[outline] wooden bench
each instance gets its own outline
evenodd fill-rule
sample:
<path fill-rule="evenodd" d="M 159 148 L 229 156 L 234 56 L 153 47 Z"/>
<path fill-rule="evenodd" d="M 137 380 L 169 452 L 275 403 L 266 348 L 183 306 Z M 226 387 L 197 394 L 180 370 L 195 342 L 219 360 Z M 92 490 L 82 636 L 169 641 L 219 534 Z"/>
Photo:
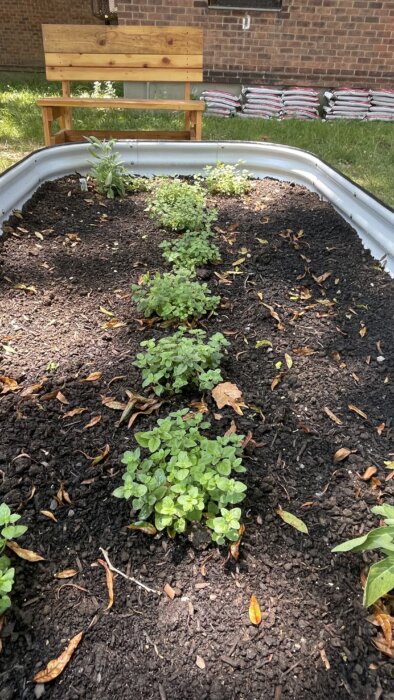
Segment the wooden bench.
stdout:
<path fill-rule="evenodd" d="M 47 79 L 61 81 L 63 96 L 43 98 L 36 102 L 42 109 L 45 146 L 67 142 L 83 141 L 85 136 L 95 135 L 99 138 L 140 138 L 201 140 L 203 102 L 190 99 L 190 83 L 202 81 L 203 51 L 203 37 L 201 29 L 193 27 L 109 26 L 103 25 L 55 25 L 47 24 L 42 27 Z M 130 131 L 108 130 L 77 130 L 72 128 L 72 111 L 73 107 L 114 109 L 164 110 L 185 112 L 185 128 L 181 131 Z M 70 81 L 138 81 L 181 82 L 185 84 L 183 99 L 117 99 L 72 97 L 70 91 Z M 57 121 L 60 128 L 56 133 L 52 133 L 52 121 Z"/>

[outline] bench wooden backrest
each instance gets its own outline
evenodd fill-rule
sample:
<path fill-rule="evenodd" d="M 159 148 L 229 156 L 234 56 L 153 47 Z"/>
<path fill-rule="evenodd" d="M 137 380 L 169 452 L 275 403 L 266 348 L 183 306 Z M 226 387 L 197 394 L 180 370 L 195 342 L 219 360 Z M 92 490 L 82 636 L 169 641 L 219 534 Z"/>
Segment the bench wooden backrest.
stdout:
<path fill-rule="evenodd" d="M 203 82 L 203 34 L 201 29 L 194 27 L 109 26 L 105 25 L 81 25 L 69 24 L 65 25 L 45 24 L 42 27 L 47 80 L 73 81 L 96 80 L 192 82 Z"/>

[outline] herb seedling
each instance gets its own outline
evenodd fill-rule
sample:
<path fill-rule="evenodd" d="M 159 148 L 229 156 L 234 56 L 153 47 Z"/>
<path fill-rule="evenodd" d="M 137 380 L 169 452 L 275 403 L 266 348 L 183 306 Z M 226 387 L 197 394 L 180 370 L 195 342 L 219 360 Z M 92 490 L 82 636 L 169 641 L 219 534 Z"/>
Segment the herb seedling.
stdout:
<path fill-rule="evenodd" d="M 22 535 L 27 531 L 27 526 L 15 525 L 21 516 L 17 514 L 12 514 L 10 508 L 4 502 L 0 506 L 0 616 L 11 606 L 11 600 L 8 594 L 11 592 L 13 586 L 15 570 L 11 565 L 10 559 L 3 554 L 7 540 L 13 540 Z"/>
<path fill-rule="evenodd" d="M 232 165 L 219 162 L 214 166 L 205 166 L 204 171 L 205 175 L 204 179 L 206 187 L 211 194 L 221 194 L 235 196 L 240 196 L 248 192 L 251 188 L 251 184 L 249 179 L 250 175 L 247 170 L 240 170 L 238 165 Z M 201 176 L 197 178 L 199 180 Z"/>
<path fill-rule="evenodd" d="M 219 367 L 222 356 L 222 348 L 231 345 L 221 333 L 216 333 L 206 342 L 206 332 L 198 328 L 187 332 L 182 328 L 171 336 L 165 337 L 158 341 L 150 339 L 141 343 L 141 347 L 145 348 L 145 352 L 138 354 L 134 365 L 142 370 L 143 387 L 151 385 L 158 396 L 164 393 L 178 393 L 188 386 L 194 386 L 203 391 L 211 389 L 218 384 L 223 381 Z"/>
<path fill-rule="evenodd" d="M 100 194 L 104 194 L 108 198 L 112 199 L 117 195 L 124 196 L 126 191 L 124 178 L 128 173 L 119 158 L 119 154 L 114 151 L 115 140 L 102 141 L 92 136 L 87 139 L 91 145 L 89 152 L 97 161 L 89 163 L 92 167 L 89 174 L 94 179 L 97 189 Z"/>
<path fill-rule="evenodd" d="M 205 192 L 199 184 L 191 185 L 176 178 L 172 180 L 164 179 L 160 180 L 153 193 L 147 208 L 152 218 L 156 219 L 161 225 L 172 230 L 179 231 L 189 230 L 193 231 L 210 230 L 210 226 L 217 218 L 217 213 L 215 209 L 207 209 Z"/>
<path fill-rule="evenodd" d="M 113 495 L 119 498 L 132 499 L 132 509 L 138 517 L 137 526 L 152 517 L 156 529 L 160 531 L 166 529 L 171 534 L 184 532 L 191 523 L 205 520 L 205 524 L 211 531 L 212 540 L 218 544 L 224 544 L 225 540 L 236 541 L 239 536 L 241 509 L 233 506 L 245 499 L 246 485 L 232 477 L 232 473 L 245 472 L 240 455 L 243 436 L 237 434 L 209 439 L 199 431 L 210 427 L 210 423 L 204 420 L 200 412 L 186 419 L 187 409 L 183 409 L 157 421 L 157 425 L 151 431 L 135 433 L 135 438 L 138 444 L 149 452 L 149 456 L 142 459 L 140 448 L 124 453 L 122 463 L 127 466 L 123 478 L 123 485 L 114 490 Z"/>
<path fill-rule="evenodd" d="M 188 269 L 193 271 L 197 267 L 201 267 L 210 262 L 218 262 L 220 259 L 220 252 L 217 246 L 209 241 L 210 234 L 206 232 L 186 232 L 181 239 L 162 242 L 159 247 L 164 250 L 163 257 L 166 261 L 172 264 L 174 271 L 181 269 Z"/>
<path fill-rule="evenodd" d="M 151 279 L 149 274 L 145 275 L 142 285 L 132 285 L 133 299 L 137 304 L 138 310 L 148 317 L 157 314 L 162 320 L 183 321 L 190 319 L 197 319 L 216 308 L 220 301 L 220 296 L 212 296 L 206 283 L 200 283 L 193 281 L 189 271 L 180 271 L 176 274 L 166 273 L 162 275 L 158 273 Z"/>

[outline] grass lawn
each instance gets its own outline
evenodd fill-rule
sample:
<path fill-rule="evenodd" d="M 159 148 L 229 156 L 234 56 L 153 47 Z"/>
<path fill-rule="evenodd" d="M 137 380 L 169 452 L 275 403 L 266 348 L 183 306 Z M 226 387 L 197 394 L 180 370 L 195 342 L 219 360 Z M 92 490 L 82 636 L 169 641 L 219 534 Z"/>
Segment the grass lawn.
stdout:
<path fill-rule="evenodd" d="M 291 120 L 280 122 L 255 119 L 245 120 L 204 117 L 203 138 L 209 140 L 261 140 L 294 146 L 311 151 L 325 160 L 390 205 L 394 207 L 394 124 L 379 122 L 370 123 L 350 122 L 334 123 Z M 49 83 L 42 78 L 32 80 L 7 76 L 0 80 L 0 172 L 31 151 L 43 145 L 40 109 L 35 106 L 35 100 L 42 96 L 60 93 L 60 84 Z M 108 111 L 84 110 L 74 110 L 74 122 L 76 127 L 87 128 L 169 128 L 180 126 L 182 117 L 163 114 L 115 110 Z M 91 89 L 89 85 L 74 86 L 74 94 Z"/>

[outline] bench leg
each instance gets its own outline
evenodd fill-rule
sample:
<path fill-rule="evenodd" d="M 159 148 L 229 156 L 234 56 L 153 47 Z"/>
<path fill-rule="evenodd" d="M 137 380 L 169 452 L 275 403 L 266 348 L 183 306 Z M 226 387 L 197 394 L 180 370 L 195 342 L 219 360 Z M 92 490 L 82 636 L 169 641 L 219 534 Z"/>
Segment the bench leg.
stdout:
<path fill-rule="evenodd" d="M 189 112 L 185 112 L 185 131 L 190 131 L 191 117 L 191 113 Z"/>
<path fill-rule="evenodd" d="M 196 129 L 195 133 L 195 137 L 197 141 L 201 141 L 202 137 L 202 112 L 197 112 L 196 115 L 195 129 Z"/>
<path fill-rule="evenodd" d="M 44 133 L 44 142 L 45 146 L 51 146 L 51 131 L 52 113 L 52 109 L 48 107 L 43 107 L 42 110 L 43 129 Z"/>

